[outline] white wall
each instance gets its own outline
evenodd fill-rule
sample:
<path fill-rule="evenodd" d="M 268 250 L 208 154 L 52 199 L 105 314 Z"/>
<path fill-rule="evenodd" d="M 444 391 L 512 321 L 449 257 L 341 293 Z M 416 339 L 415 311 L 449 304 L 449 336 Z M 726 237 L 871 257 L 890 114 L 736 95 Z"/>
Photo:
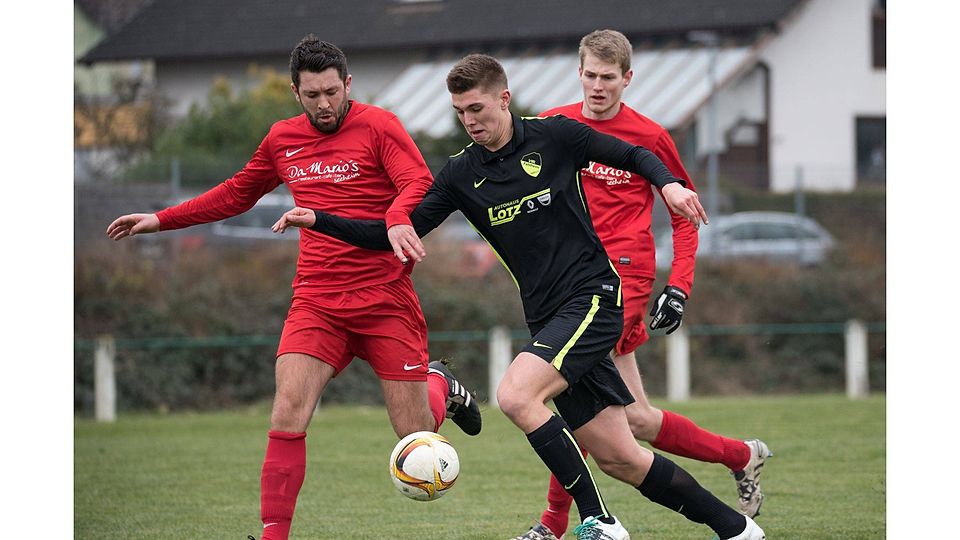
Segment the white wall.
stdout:
<path fill-rule="evenodd" d="M 761 59 L 771 67 L 771 93 L 772 105 L 770 125 L 771 190 L 778 192 L 794 190 L 796 166 L 802 165 L 806 188 L 819 191 L 849 191 L 855 187 L 856 175 L 855 118 L 859 115 L 886 116 L 886 71 L 872 68 L 871 19 L 873 0 L 812 0 L 803 7 L 761 54 Z"/>
<path fill-rule="evenodd" d="M 723 134 L 743 118 L 752 122 L 760 122 L 764 120 L 764 75 L 761 69 L 754 67 L 753 69 L 731 81 L 717 93 L 717 151 L 723 154 L 727 149 Z M 710 150 L 709 142 L 709 106 L 706 102 L 696 115 L 697 157 L 704 158 Z"/>

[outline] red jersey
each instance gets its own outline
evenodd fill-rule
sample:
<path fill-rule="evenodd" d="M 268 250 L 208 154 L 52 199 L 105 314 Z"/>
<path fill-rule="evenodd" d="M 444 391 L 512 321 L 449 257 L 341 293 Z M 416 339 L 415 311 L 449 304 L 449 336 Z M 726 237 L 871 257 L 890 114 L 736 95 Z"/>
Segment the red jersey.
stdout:
<path fill-rule="evenodd" d="M 654 188 L 648 180 L 636 174 L 591 162 L 587 168 L 581 170 L 582 182 L 594 227 L 618 273 L 627 278 L 634 276 L 654 279 L 656 275 L 654 238 L 651 229 Z M 562 115 L 585 124 L 597 130 L 650 150 L 659 157 L 674 176 L 685 181 L 689 189 L 696 190 L 683 166 L 674 143 L 666 129 L 624 104 L 614 118 L 600 121 L 586 118 L 582 113 L 583 101 L 551 109 L 540 116 Z M 670 210 L 673 232 L 674 258 L 668 284 L 676 286 L 689 293 L 692 287 L 698 238 L 697 230 L 692 223 Z"/>
<path fill-rule="evenodd" d="M 225 219 L 248 210 L 265 194 L 285 182 L 297 206 L 318 209 L 340 216 L 358 219 L 385 219 L 387 226 L 410 223 L 408 214 L 420 201 L 432 182 L 432 177 L 419 150 L 394 114 L 374 106 L 351 101 L 351 107 L 337 131 L 327 134 L 315 129 L 305 114 L 275 123 L 250 160 L 241 171 L 200 196 L 157 213 L 162 231 Z M 304 228 L 300 232 L 300 251 L 293 286 L 323 292 L 345 291 L 394 281 L 412 269 L 406 268 L 388 251 L 365 250 Z"/>

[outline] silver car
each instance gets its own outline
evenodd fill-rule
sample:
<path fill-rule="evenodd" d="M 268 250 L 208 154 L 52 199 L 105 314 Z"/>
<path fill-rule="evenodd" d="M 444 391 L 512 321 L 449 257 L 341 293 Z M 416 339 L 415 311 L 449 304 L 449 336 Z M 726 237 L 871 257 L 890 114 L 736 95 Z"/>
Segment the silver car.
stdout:
<path fill-rule="evenodd" d="M 787 262 L 798 262 L 803 265 L 814 265 L 822 263 L 836 244 L 831 234 L 811 218 L 790 213 L 750 211 L 711 218 L 710 224 L 700 227 L 697 259 L 716 260 L 754 258 Z M 673 257 L 672 232 L 668 232 L 656 238 L 656 262 L 658 270 L 670 268 Z"/>

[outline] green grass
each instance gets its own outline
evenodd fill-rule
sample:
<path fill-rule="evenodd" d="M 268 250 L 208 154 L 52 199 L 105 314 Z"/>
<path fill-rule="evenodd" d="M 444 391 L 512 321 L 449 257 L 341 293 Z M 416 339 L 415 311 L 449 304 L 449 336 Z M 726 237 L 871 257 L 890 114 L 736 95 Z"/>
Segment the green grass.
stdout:
<path fill-rule="evenodd" d="M 242 539 L 259 531 L 259 472 L 266 443 L 267 405 L 244 410 L 203 414 L 123 415 L 112 426 L 78 418 L 75 423 L 74 526 L 76 539 Z M 441 429 L 459 451 L 462 470 L 457 485 L 442 499 L 428 503 L 413 502 L 396 493 L 387 475 L 387 459 L 396 440 L 383 409 L 329 406 L 315 418 L 309 431 L 307 479 L 301 492 L 291 539 L 365 538 L 376 539 L 506 539 L 526 529 L 543 509 L 548 474 L 523 437 L 497 410 L 486 410 L 483 434 L 467 438 L 450 422 Z M 767 498 L 759 522 L 771 539 L 873 539 L 885 537 L 886 400 L 883 396 L 853 402 L 840 395 L 762 398 L 700 398 L 684 404 L 658 404 L 687 415 L 708 429 L 734 437 L 761 437 L 776 454 L 764 468 L 763 487 Z M 637 539 L 710 539 L 713 532 L 649 501 L 632 488 L 604 476 L 593 466 L 607 504 Z M 723 466 L 673 458 L 726 503 L 735 504 L 735 489 L 731 477 Z"/>

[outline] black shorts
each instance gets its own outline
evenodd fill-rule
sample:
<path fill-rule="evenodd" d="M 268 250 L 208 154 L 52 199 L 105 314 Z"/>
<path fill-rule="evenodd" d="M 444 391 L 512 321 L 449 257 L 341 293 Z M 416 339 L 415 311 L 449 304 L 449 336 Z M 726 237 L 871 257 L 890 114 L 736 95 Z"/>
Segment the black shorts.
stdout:
<path fill-rule="evenodd" d="M 621 336 L 623 325 L 623 308 L 601 297 L 596 295 L 577 297 L 561 306 L 553 317 L 540 327 L 530 327 L 533 338 L 522 350 L 538 356 L 554 366 L 570 386 L 553 400 L 560 414 L 572 430 L 576 430 L 592 419 L 607 406 L 633 404 L 634 399 L 619 373 L 609 354 Z"/>

